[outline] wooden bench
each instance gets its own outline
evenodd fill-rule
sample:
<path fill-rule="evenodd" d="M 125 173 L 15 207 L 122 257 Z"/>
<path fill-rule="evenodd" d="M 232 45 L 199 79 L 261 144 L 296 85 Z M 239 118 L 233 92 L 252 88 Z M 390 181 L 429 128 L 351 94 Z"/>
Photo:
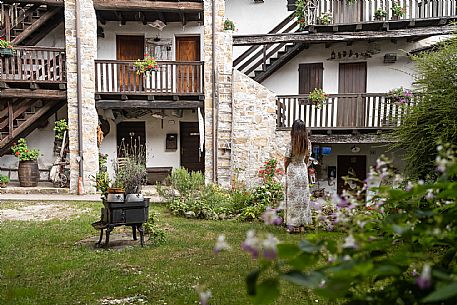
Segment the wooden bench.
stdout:
<path fill-rule="evenodd" d="M 173 168 L 171 167 L 149 167 L 145 170 L 147 170 L 147 183 L 150 184 L 157 184 L 158 182 L 163 184 L 165 180 L 171 173 Z"/>

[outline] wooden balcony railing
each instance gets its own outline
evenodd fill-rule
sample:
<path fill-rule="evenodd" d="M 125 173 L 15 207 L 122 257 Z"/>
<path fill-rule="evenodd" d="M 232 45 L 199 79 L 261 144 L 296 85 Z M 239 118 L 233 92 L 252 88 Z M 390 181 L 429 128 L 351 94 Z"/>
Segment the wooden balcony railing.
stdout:
<path fill-rule="evenodd" d="M 134 61 L 102 60 L 96 60 L 96 94 L 127 94 L 150 95 L 203 95 L 203 62 L 186 62 L 164 61 L 158 62 L 158 69 L 148 74 L 137 74 L 134 65 Z"/>
<path fill-rule="evenodd" d="M 21 47 L 23 46 L 14 48 L 13 56 L 9 57 L 0 57 L 0 81 L 7 82 L 25 82 L 48 83 L 66 83 L 65 59 L 65 49 L 61 48 L 41 47 Z"/>
<path fill-rule="evenodd" d="M 390 129 L 400 124 L 402 118 L 416 101 L 411 101 L 405 104 L 398 104 L 386 98 L 386 94 L 372 93 L 366 93 L 362 94 L 330 94 L 327 100 L 319 107 L 308 101 L 308 95 L 299 95 L 277 96 L 277 128 L 290 128 L 294 120 L 299 119 L 303 120 L 308 128 L 317 130 L 320 129 L 328 130 L 335 129 Z"/>
<path fill-rule="evenodd" d="M 375 13 L 377 9 L 383 9 L 387 15 L 383 20 L 400 20 L 421 19 L 457 16 L 457 1 L 453 0 L 371 0 L 367 1 L 355 0 L 352 4 L 345 0 L 309 0 L 307 3 L 307 18 L 306 22 L 309 24 L 322 24 L 322 15 L 330 13 L 332 17 L 329 24 L 342 24 L 366 22 L 375 21 Z M 395 3 L 399 3 L 404 10 L 404 16 L 398 17 L 393 16 L 391 9 Z"/>

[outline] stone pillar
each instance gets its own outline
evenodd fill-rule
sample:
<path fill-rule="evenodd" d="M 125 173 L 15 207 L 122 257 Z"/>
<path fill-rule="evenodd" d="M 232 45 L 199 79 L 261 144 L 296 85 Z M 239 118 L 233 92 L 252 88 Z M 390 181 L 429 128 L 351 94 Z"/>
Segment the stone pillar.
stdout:
<path fill-rule="evenodd" d="M 217 132 L 218 130 L 218 151 L 217 166 L 218 183 L 224 187 L 230 187 L 232 175 L 231 168 L 232 125 L 232 85 L 233 63 L 233 41 L 232 34 L 228 32 L 222 32 L 217 34 L 217 46 L 216 51 L 218 55 L 217 67 L 218 73 L 218 94 L 219 100 Z"/>
<path fill-rule="evenodd" d="M 95 105 L 95 65 L 94 61 L 97 55 L 97 22 L 94 8 L 92 0 L 77 0 L 80 4 L 80 13 L 79 11 L 80 25 L 81 61 L 82 103 L 82 127 L 83 157 L 80 161 L 79 151 L 78 112 L 77 87 L 77 63 L 76 40 L 76 11 L 75 0 L 65 0 L 65 25 L 66 47 L 67 81 L 68 118 L 69 132 L 70 160 L 70 193 L 76 193 L 78 189 L 79 166 L 79 162 L 83 162 L 83 168 L 84 172 L 83 179 L 84 184 L 83 189 L 83 193 L 95 193 L 94 180 L 90 177 L 95 175 L 98 170 L 98 151 L 96 134 L 98 123 L 98 117 Z"/>
<path fill-rule="evenodd" d="M 213 128 L 212 124 L 213 120 L 213 116 L 212 81 L 213 77 L 212 72 L 212 56 L 213 52 L 212 39 L 212 2 L 214 1 L 216 10 L 215 22 L 216 42 L 218 41 L 217 33 L 223 32 L 223 28 L 225 8 L 225 0 L 206 0 L 204 2 L 204 72 L 204 85 L 205 99 L 204 103 L 205 133 L 205 177 L 207 182 L 213 181 L 213 157 L 214 149 L 218 149 L 213 147 Z M 216 60 L 216 73 L 215 77 L 217 83 L 219 79 L 218 74 L 218 62 L 221 55 L 215 52 Z M 217 89 L 215 94 L 218 94 Z"/>

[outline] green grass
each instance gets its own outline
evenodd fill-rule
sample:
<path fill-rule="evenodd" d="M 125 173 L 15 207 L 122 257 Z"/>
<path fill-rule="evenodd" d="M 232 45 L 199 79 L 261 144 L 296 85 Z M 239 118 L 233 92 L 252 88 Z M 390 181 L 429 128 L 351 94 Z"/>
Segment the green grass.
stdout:
<path fill-rule="evenodd" d="M 209 221 L 178 218 L 171 215 L 161 206 L 152 207 L 160 212 L 160 223 L 166 230 L 167 242 L 157 247 L 149 245 L 143 248 L 136 246 L 119 250 L 95 249 L 77 242 L 99 234 L 89 225 L 98 218 L 101 203 L 77 202 L 70 204 L 80 209 L 89 208 L 91 212 L 69 220 L 56 220 L 45 222 L 23 222 L 11 221 L 0 223 L 0 304 L 60 304 L 102 304 L 101 300 L 107 298 L 121 298 L 143 295 L 149 304 L 198 304 L 198 298 L 193 286 L 200 284 L 210 289 L 213 295 L 210 304 L 251 304 L 250 298 L 246 293 L 244 278 L 257 264 L 239 248 L 247 230 L 252 228 L 259 232 L 272 232 L 282 241 L 299 241 L 304 235 L 288 235 L 283 229 L 264 225 L 259 223 L 243 223 L 232 221 Z M 300 287 L 281 282 L 282 297 L 275 304 L 328 304 L 323 300 L 319 300 Z M 227 241 L 234 247 L 229 251 L 215 255 L 212 251 L 216 238 L 221 233 L 225 233 Z M 320 233 L 320 237 L 327 237 L 332 239 L 341 238 L 339 233 Z M 2 202 L 0 208 L 10 208 L 16 205 Z"/>

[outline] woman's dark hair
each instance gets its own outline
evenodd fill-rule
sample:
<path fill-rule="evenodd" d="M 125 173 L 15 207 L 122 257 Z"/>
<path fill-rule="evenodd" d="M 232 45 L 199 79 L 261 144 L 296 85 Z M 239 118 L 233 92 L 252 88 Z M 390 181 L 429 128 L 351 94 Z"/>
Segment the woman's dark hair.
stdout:
<path fill-rule="evenodd" d="M 293 122 L 291 133 L 292 156 L 305 155 L 307 151 L 308 147 L 308 135 L 304 121 L 303 121 L 299 119 Z"/>

